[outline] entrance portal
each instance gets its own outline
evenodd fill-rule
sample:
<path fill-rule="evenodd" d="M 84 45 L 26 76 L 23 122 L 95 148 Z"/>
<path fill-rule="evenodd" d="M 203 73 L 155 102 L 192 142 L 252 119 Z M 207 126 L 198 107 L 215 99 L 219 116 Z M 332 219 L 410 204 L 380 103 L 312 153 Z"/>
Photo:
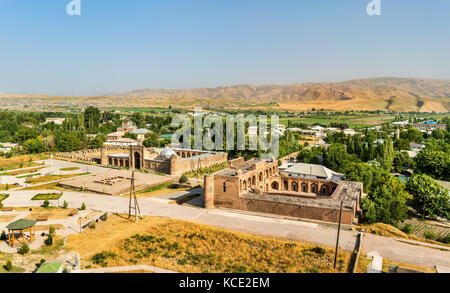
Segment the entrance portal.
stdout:
<path fill-rule="evenodd" d="M 141 161 L 140 154 L 137 152 L 135 152 L 134 157 L 135 165 L 134 163 L 135 167 L 134 165 L 135 169 L 136 169 L 140 170 L 141 166 Z"/>

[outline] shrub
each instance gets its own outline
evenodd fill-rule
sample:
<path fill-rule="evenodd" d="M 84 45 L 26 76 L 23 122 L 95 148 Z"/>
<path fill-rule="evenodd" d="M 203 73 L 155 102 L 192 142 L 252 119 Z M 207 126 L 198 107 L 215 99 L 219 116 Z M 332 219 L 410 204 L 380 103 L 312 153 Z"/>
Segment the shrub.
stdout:
<path fill-rule="evenodd" d="M 412 232 L 412 225 L 409 223 L 406 224 L 401 227 L 401 231 L 402 231 L 407 234 L 411 234 Z"/>
<path fill-rule="evenodd" d="M 4 267 L 5 270 L 9 272 L 13 269 L 13 267 L 12 262 L 8 260 L 6 263 L 6 265 Z"/>
<path fill-rule="evenodd" d="M 183 184 L 188 182 L 188 177 L 184 174 L 180 177 L 179 182 L 179 183 Z"/>
<path fill-rule="evenodd" d="M 69 208 L 68 207 L 68 203 L 65 201 L 64 200 L 63 207 L 65 209 Z"/>
<path fill-rule="evenodd" d="M 6 183 L 5 188 L 5 190 L 9 190 L 9 185 L 10 184 Z"/>
<path fill-rule="evenodd" d="M 436 233 L 430 230 L 426 231 L 425 231 L 423 235 L 424 237 L 425 238 L 431 240 L 435 240 L 439 237 L 437 237 Z"/>
<path fill-rule="evenodd" d="M 91 222 L 93 223 L 90 223 L 89 228 L 91 229 L 95 229 L 96 227 L 96 226 L 95 222 Z"/>
<path fill-rule="evenodd" d="M 19 249 L 18 253 L 22 255 L 23 255 L 27 254 L 30 250 L 30 249 L 27 243 L 24 242 Z"/>
<path fill-rule="evenodd" d="M 44 208 L 49 206 L 50 204 L 48 200 L 45 200 L 42 206 L 44 207 Z"/>
<path fill-rule="evenodd" d="M 51 234 L 49 235 L 48 236 L 48 237 L 44 242 L 47 246 L 51 246 L 53 243 L 53 235 Z"/>
<path fill-rule="evenodd" d="M 8 238 L 5 232 L 6 231 L 2 231 L 0 238 L 0 241 L 6 241 Z"/>
<path fill-rule="evenodd" d="M 112 252 L 108 252 L 102 251 L 104 252 L 98 253 L 91 258 L 92 263 L 95 264 L 99 264 L 103 266 L 106 266 L 107 264 L 106 260 L 109 258 L 115 258 L 116 256 L 116 254 Z"/>
<path fill-rule="evenodd" d="M 107 219 L 108 214 L 106 213 L 104 214 L 100 217 L 102 219 L 100 220 L 106 221 Z"/>
<path fill-rule="evenodd" d="M 81 207 L 80 210 L 86 210 L 86 206 L 84 202 L 83 202 Z"/>
<path fill-rule="evenodd" d="M 445 235 L 447 236 L 438 237 L 436 240 L 443 243 L 450 244 L 450 234 Z"/>
<path fill-rule="evenodd" d="M 53 225 L 50 225 L 49 230 L 49 235 L 55 235 L 56 233 L 56 231 Z"/>
<path fill-rule="evenodd" d="M 324 248 L 317 246 L 313 248 L 308 249 L 311 251 L 321 256 L 325 255 L 326 251 Z"/>

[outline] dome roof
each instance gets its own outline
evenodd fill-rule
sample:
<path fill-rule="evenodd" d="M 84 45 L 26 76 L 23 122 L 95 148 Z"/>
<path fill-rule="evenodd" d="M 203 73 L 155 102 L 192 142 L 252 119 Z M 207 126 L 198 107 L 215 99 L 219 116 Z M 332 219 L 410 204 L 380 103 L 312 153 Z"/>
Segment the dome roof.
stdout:
<path fill-rule="evenodd" d="M 160 156 L 163 157 L 169 158 L 176 154 L 174 150 L 168 147 L 165 148 L 161 151 Z"/>

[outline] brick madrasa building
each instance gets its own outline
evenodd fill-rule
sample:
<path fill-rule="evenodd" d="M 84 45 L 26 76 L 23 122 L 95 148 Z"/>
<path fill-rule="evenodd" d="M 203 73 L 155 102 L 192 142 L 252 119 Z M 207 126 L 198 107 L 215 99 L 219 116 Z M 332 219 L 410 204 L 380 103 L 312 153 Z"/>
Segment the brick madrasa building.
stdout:
<path fill-rule="evenodd" d="M 56 158 L 94 163 L 101 165 L 108 165 L 139 170 L 154 171 L 170 175 L 179 176 L 183 174 L 214 165 L 227 162 L 228 154 L 223 152 L 204 151 L 172 148 L 167 147 L 163 149 L 155 148 L 147 148 L 141 145 L 126 146 L 109 146 L 98 149 L 86 150 L 55 154 Z"/>
<path fill-rule="evenodd" d="M 253 159 L 249 161 L 240 158 L 229 162 L 229 168 L 214 174 L 205 176 L 204 186 L 205 190 L 205 208 L 225 208 L 272 214 L 284 216 L 332 222 L 338 222 L 341 202 L 343 200 L 342 219 L 343 224 L 356 224 L 361 213 L 359 206 L 360 199 L 364 196 L 363 189 L 363 184 L 358 182 L 340 181 L 312 178 L 290 175 L 278 170 L 278 160 L 268 161 L 260 159 Z"/>

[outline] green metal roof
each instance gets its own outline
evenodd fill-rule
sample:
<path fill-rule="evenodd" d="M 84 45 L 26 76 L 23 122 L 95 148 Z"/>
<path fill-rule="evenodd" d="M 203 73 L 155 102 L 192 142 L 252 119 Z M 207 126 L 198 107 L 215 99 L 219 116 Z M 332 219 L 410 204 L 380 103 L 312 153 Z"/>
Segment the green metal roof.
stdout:
<path fill-rule="evenodd" d="M 10 230 L 20 230 L 27 229 L 34 226 L 36 223 L 36 221 L 35 220 L 25 219 L 20 219 L 20 220 L 10 223 L 6 228 Z"/>
<path fill-rule="evenodd" d="M 58 273 L 62 265 L 62 262 L 46 262 L 42 264 L 41 264 L 36 272 L 37 273 Z"/>

